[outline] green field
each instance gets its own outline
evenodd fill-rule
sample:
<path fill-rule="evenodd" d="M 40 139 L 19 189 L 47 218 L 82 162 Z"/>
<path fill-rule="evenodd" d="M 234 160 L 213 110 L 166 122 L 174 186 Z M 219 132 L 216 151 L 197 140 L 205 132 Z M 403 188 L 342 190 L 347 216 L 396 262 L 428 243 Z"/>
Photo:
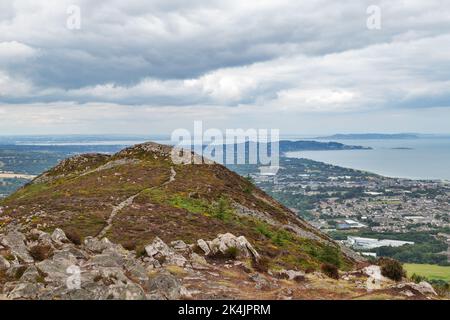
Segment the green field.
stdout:
<path fill-rule="evenodd" d="M 429 279 L 442 280 L 450 282 L 450 266 L 442 266 L 426 264 L 404 264 L 404 268 L 406 269 L 408 277 L 412 276 L 415 272 L 415 274 L 427 277 Z"/>

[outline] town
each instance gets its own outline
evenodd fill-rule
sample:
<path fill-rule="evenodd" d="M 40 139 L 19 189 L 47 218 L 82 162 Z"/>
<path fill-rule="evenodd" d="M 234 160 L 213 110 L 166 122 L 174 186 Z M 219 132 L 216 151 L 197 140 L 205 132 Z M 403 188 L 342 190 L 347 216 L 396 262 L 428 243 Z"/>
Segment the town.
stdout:
<path fill-rule="evenodd" d="M 316 227 L 355 250 L 370 251 L 364 253 L 376 256 L 375 252 L 385 252 L 377 248 L 392 247 L 391 251 L 396 252 L 404 245 L 416 246 L 432 243 L 437 254 L 431 259 L 437 259 L 442 263 L 448 262 L 450 255 L 450 222 L 450 181 L 414 180 L 385 177 L 370 173 L 326 164 L 306 159 L 302 159 L 282 157 L 280 161 L 281 168 L 275 176 L 262 174 L 251 167 L 237 166 L 233 169 L 243 175 L 247 175 L 257 185 Z M 355 242 L 355 237 L 360 240 Z"/>

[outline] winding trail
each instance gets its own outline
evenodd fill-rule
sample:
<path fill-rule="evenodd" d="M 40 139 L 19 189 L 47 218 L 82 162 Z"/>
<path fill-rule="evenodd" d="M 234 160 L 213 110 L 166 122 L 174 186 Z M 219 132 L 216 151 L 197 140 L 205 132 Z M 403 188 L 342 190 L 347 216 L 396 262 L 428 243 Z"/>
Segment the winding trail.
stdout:
<path fill-rule="evenodd" d="M 110 229 L 112 226 L 113 220 L 118 213 L 125 208 L 131 205 L 136 197 L 140 195 L 142 192 L 159 187 L 165 186 L 175 181 L 176 174 L 177 174 L 173 167 L 171 167 L 171 173 L 169 179 L 163 183 L 159 186 L 141 190 L 141 191 L 118 204 L 118 205 L 114 206 L 109 217 L 108 217 L 106 226 L 100 231 L 96 237 L 98 239 L 102 239 Z"/>

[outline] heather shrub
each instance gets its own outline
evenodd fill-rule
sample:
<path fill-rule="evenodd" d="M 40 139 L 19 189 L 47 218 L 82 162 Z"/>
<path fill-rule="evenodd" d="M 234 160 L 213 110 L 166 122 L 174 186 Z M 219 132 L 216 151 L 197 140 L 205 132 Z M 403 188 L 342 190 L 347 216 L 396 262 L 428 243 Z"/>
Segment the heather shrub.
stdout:
<path fill-rule="evenodd" d="M 266 273 L 268 272 L 269 266 L 269 262 L 270 260 L 266 257 L 260 257 L 260 259 L 259 260 L 253 259 L 252 262 L 252 266 L 254 270 L 259 272 Z"/>
<path fill-rule="evenodd" d="M 76 230 L 72 229 L 68 229 L 63 231 L 65 232 L 67 238 L 74 244 L 77 245 L 81 245 L 83 240 L 80 234 Z"/>
<path fill-rule="evenodd" d="M 32 256 L 34 260 L 38 261 L 42 261 L 49 258 L 52 255 L 53 251 L 50 245 L 36 245 L 32 247 L 31 247 L 29 251 L 30 255 Z"/>
<path fill-rule="evenodd" d="M 339 273 L 338 268 L 334 265 L 326 263 L 321 265 L 321 270 L 324 274 L 333 279 L 339 279 Z"/>
<path fill-rule="evenodd" d="M 402 265 L 398 260 L 384 258 L 379 260 L 379 263 L 381 270 L 382 275 L 390 279 L 395 281 L 399 281 L 404 277 L 406 273 Z"/>

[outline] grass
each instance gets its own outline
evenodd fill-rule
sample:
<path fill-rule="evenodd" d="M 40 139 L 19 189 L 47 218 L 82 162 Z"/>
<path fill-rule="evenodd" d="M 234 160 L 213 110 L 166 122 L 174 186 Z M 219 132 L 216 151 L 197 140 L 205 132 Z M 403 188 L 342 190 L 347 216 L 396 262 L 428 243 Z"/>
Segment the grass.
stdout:
<path fill-rule="evenodd" d="M 408 277 L 411 277 L 414 273 L 418 275 L 426 277 L 432 280 L 442 280 L 450 283 L 450 266 L 442 266 L 426 264 L 404 264 L 404 269 L 406 269 Z"/>

